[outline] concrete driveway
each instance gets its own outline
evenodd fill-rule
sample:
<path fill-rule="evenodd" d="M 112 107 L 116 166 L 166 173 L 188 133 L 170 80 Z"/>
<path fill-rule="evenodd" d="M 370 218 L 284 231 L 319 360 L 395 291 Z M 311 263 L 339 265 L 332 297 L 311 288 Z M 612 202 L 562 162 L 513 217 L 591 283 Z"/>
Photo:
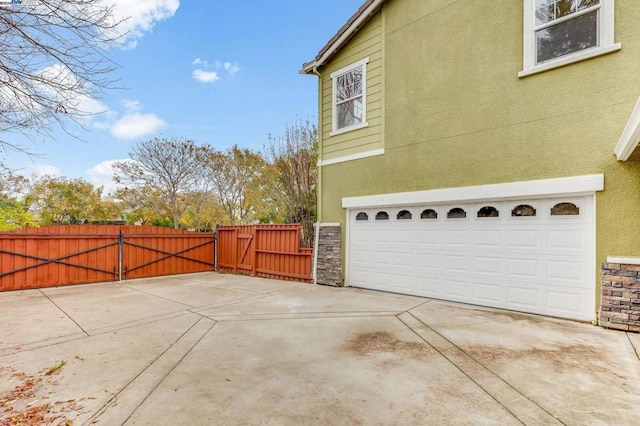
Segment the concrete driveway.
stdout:
<path fill-rule="evenodd" d="M 637 424 L 640 413 L 640 336 L 578 323 L 414 297 L 210 273 L 30 291 L 0 293 L 0 424 L 50 424 L 97 425 L 316 425 L 532 424 Z"/>

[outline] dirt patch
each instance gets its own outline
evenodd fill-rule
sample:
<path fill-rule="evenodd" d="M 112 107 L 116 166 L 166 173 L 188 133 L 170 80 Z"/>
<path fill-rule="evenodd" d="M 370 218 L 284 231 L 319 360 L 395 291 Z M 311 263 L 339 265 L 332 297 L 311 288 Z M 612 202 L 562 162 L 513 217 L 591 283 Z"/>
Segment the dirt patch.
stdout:
<path fill-rule="evenodd" d="M 602 359 L 601 348 L 591 346 L 583 344 L 572 344 L 570 345 L 558 345 L 551 348 L 546 348 L 536 347 L 524 349 L 512 349 L 500 346 L 475 346 L 468 349 L 468 353 L 475 359 L 481 363 L 506 362 L 510 364 L 520 361 L 526 361 L 530 364 L 532 360 L 547 366 L 551 370 L 562 372 L 568 369 L 583 370 L 614 374 L 606 361 Z"/>
<path fill-rule="evenodd" d="M 344 346 L 345 350 L 360 356 L 365 356 L 374 353 L 399 353 L 415 357 L 422 357 L 431 354 L 433 350 L 428 344 L 421 342 L 410 342 L 399 340 L 390 333 L 381 331 L 380 332 L 364 333 L 355 334 L 350 340 L 346 342 Z"/>

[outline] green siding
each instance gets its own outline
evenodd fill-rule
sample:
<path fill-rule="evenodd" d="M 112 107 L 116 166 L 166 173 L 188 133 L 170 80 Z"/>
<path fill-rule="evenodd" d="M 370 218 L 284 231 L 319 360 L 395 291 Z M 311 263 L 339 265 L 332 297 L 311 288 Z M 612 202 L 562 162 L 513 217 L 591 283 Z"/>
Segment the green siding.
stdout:
<path fill-rule="evenodd" d="M 382 40 L 383 20 L 380 13 L 367 23 L 349 42 L 349 49 L 341 50 L 321 72 L 323 76 L 320 86 L 321 100 L 321 150 L 320 155 L 322 160 L 329 160 L 373 150 L 383 148 L 382 126 L 383 104 L 382 98 L 383 88 L 382 65 Z M 331 73 L 369 56 L 366 72 L 367 76 L 366 89 L 366 119 L 369 125 L 364 128 L 331 136 L 333 123 L 332 110 L 332 81 L 330 77 Z"/>
<path fill-rule="evenodd" d="M 519 79 L 517 75 L 522 68 L 523 4 L 521 0 L 492 2 L 401 0 L 390 0 L 364 30 L 368 34 L 380 27 L 383 34 L 380 50 L 363 48 L 356 36 L 323 71 L 323 75 L 368 55 L 372 58 L 368 84 L 380 88 L 381 94 L 369 93 L 370 101 L 384 118 L 368 115 L 369 128 L 331 138 L 330 78 L 322 78 L 322 154 L 339 156 L 371 146 L 385 146 L 384 155 L 324 166 L 321 172 L 321 222 L 345 222 L 345 211 L 341 206 L 342 198 L 346 197 L 572 176 L 600 173 L 605 174 L 605 189 L 596 196 L 596 265 L 604 262 L 607 255 L 640 256 L 640 162 L 618 162 L 612 152 L 640 93 L 640 8 L 632 1 L 616 1 L 615 41 L 622 44 L 621 51 Z M 378 64 L 379 57 L 384 51 L 384 61 Z"/>

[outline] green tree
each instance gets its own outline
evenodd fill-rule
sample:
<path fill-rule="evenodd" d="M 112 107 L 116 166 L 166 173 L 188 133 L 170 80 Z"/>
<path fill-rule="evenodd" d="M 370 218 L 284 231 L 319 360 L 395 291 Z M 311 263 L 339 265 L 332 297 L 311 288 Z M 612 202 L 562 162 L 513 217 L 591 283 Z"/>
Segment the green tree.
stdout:
<path fill-rule="evenodd" d="M 269 145 L 266 150 L 270 166 L 270 172 L 272 176 L 269 180 L 273 209 L 287 223 L 300 223 L 302 227 L 302 239 L 301 244 L 306 247 L 310 247 L 313 243 L 313 227 L 317 217 L 317 197 L 316 193 L 317 179 L 317 153 L 318 133 L 317 126 L 308 119 L 299 121 L 286 127 L 284 136 L 277 138 L 269 136 Z"/>
<path fill-rule="evenodd" d="M 28 207 L 22 200 L 22 194 L 28 183 L 27 179 L 20 175 L 15 173 L 6 167 L 4 164 L 0 163 L 0 231 L 20 229 L 30 226 L 37 226 L 36 220 L 28 211 Z"/>
<path fill-rule="evenodd" d="M 266 162 L 260 153 L 235 145 L 225 152 L 213 150 L 209 151 L 206 171 L 207 177 L 220 204 L 226 215 L 226 222 L 231 224 L 242 223 L 249 223 L 255 220 L 257 209 L 262 203 L 263 194 L 261 192 Z"/>
<path fill-rule="evenodd" d="M 114 203 L 103 202 L 102 197 L 103 187 L 96 188 L 90 183 L 80 178 L 72 179 L 60 177 L 45 176 L 35 181 L 27 198 L 32 210 L 37 214 L 42 224 L 79 224 L 94 221 L 106 221 L 120 218 L 119 207 Z"/>

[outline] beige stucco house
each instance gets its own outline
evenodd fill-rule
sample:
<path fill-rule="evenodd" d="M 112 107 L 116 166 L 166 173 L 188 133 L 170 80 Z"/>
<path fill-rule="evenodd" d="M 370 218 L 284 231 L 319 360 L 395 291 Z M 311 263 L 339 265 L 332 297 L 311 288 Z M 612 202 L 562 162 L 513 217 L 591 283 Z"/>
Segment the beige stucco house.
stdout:
<path fill-rule="evenodd" d="M 640 305 L 633 305 L 634 292 L 624 287 L 636 281 L 640 251 L 640 118 L 640 7 L 632 0 L 521 0 L 492 2 L 465 0 L 368 0 L 301 71 L 318 77 L 319 119 L 319 219 L 340 241 L 340 279 L 327 282 L 429 297 L 587 321 L 596 320 L 602 307 L 605 319 L 633 326 L 640 318 Z M 611 318 L 609 304 L 628 296 L 628 303 Z M 320 253 L 319 268 L 328 270 Z"/>

